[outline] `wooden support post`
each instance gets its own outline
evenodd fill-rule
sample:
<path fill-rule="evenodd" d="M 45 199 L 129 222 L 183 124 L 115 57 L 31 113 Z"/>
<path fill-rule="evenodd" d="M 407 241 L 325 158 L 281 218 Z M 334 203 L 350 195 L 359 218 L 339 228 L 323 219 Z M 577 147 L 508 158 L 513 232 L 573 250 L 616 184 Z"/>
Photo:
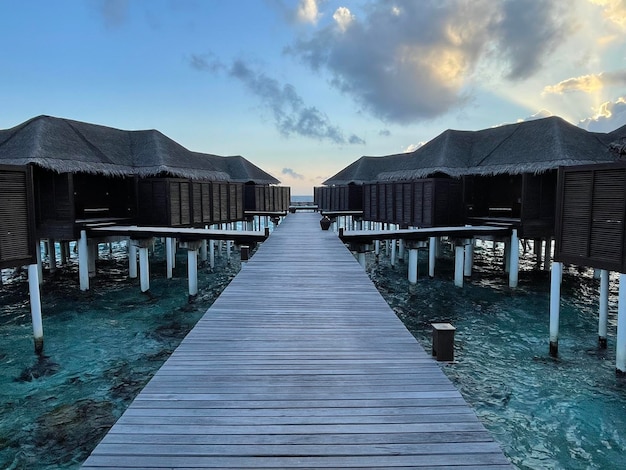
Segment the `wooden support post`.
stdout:
<path fill-rule="evenodd" d="M 200 248 L 200 259 L 202 262 L 206 262 L 208 257 L 208 244 L 207 240 L 202 240 Z"/>
<path fill-rule="evenodd" d="M 474 249 L 474 241 L 471 239 L 469 244 L 465 245 L 464 261 L 464 277 L 471 277 L 472 273 L 473 259 Z"/>
<path fill-rule="evenodd" d="M 176 266 L 176 261 L 177 243 L 177 239 L 173 237 L 172 237 L 168 240 L 170 240 L 172 256 L 172 260 L 171 261 L 173 270 Z"/>
<path fill-rule="evenodd" d="M 550 355 L 556 357 L 558 354 L 559 319 L 560 313 L 560 284 L 562 268 L 562 263 L 558 262 L 552 263 L 551 276 L 550 301 L 550 324 L 549 328 L 550 336 L 550 342 L 549 349 Z"/>
<path fill-rule="evenodd" d="M 141 292 L 146 292 L 150 289 L 149 280 L 149 261 L 148 246 L 144 246 L 143 243 L 139 248 L 139 270 L 140 284 Z"/>
<path fill-rule="evenodd" d="M 518 287 L 519 271 L 519 242 L 517 229 L 513 229 L 512 231 L 510 243 L 510 252 L 509 275 L 509 287 L 514 288 Z"/>
<path fill-rule="evenodd" d="M 36 354 L 41 355 L 43 351 L 44 340 L 43 335 L 42 312 L 41 308 L 40 289 L 38 275 L 38 268 L 36 264 L 32 264 L 28 266 L 29 295 L 30 299 L 31 313 L 33 327 L 34 347 Z"/>
<path fill-rule="evenodd" d="M 398 242 L 398 259 L 400 262 L 404 262 L 405 250 L 405 243 L 404 239 L 399 239 Z"/>
<path fill-rule="evenodd" d="M 603 349 L 607 349 L 607 332 L 608 314 L 609 292 L 609 272 L 606 270 L 600 270 L 600 287 L 599 310 L 599 323 L 598 327 L 599 341 L 599 347 Z"/>
<path fill-rule="evenodd" d="M 395 268 L 396 262 L 396 248 L 397 246 L 395 238 L 394 240 L 389 240 L 390 246 L 390 263 L 392 268 Z"/>
<path fill-rule="evenodd" d="M 429 268 L 429 277 L 433 278 L 435 273 L 435 264 L 436 256 L 438 241 L 437 237 L 429 237 L 429 241 L 428 245 L 429 251 L 429 260 L 428 264 Z"/>
<path fill-rule="evenodd" d="M 375 240 L 375 256 L 378 257 L 380 253 L 380 240 Z"/>
<path fill-rule="evenodd" d="M 89 290 L 89 253 L 87 237 L 85 230 L 81 230 L 80 234 L 80 238 L 78 241 L 79 272 L 79 282 L 81 291 L 85 291 Z"/>
<path fill-rule="evenodd" d="M 454 283 L 456 287 L 463 287 L 464 279 L 463 275 L 464 269 L 464 261 L 465 249 L 464 245 L 460 240 L 455 243 L 455 262 Z"/>
<path fill-rule="evenodd" d="M 231 240 L 227 240 L 226 243 L 226 255 L 228 264 L 230 264 L 231 258 L 232 245 L 232 241 Z"/>
<path fill-rule="evenodd" d="M 536 265 L 538 269 L 541 267 L 542 257 L 542 240 L 538 238 L 534 239 L 533 240 L 533 252 L 535 256 L 536 261 Z"/>
<path fill-rule="evenodd" d="M 166 279 L 172 279 L 173 275 L 173 262 L 174 258 L 173 247 L 173 242 L 172 238 L 168 237 L 165 239 L 166 257 Z"/>
<path fill-rule="evenodd" d="M 504 243 L 504 267 L 505 273 L 509 273 L 510 272 L 511 250 L 511 241 L 510 239 L 506 239 Z"/>
<path fill-rule="evenodd" d="M 134 245 L 130 239 L 128 241 L 128 251 L 129 273 L 129 278 L 136 279 L 138 274 L 137 261 L 137 246 Z"/>
<path fill-rule="evenodd" d="M 621 273 L 619 279 L 618 310 L 616 342 L 616 371 L 618 375 L 622 375 L 626 374 L 626 274 Z"/>
<path fill-rule="evenodd" d="M 56 252 L 56 244 L 55 240 L 51 238 L 51 239 L 48 240 L 49 254 L 49 269 L 50 273 L 52 273 L 56 272 L 57 267 Z"/>
<path fill-rule="evenodd" d="M 60 241 L 59 243 L 60 253 L 60 261 L 61 265 L 66 265 L 68 261 L 69 255 L 69 249 L 68 242 L 64 241 Z"/>

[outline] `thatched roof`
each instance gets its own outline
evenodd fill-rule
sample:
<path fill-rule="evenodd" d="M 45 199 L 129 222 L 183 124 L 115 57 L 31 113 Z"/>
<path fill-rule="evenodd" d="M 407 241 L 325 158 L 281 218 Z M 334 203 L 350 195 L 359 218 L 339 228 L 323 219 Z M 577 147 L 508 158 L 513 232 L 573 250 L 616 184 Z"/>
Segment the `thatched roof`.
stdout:
<path fill-rule="evenodd" d="M 544 119 L 523 122 L 476 131 L 447 130 L 412 153 L 399 154 L 382 157 L 363 157 L 359 161 L 372 167 L 364 169 L 359 168 L 360 173 L 370 176 L 369 182 L 408 180 L 422 178 L 436 174 L 444 174 L 450 176 L 540 173 L 563 166 L 615 161 L 616 157 L 609 149 L 609 143 L 620 135 L 626 136 L 626 129 L 609 134 L 592 133 L 568 123 L 559 117 L 549 117 Z M 347 181 L 356 181 L 354 163 L 323 183 L 328 185 L 343 184 Z"/>
<path fill-rule="evenodd" d="M 164 175 L 205 180 L 233 181 L 240 173 L 231 176 L 220 162 L 225 158 L 245 160 L 241 157 L 222 157 L 192 152 L 156 130 L 128 131 L 66 119 L 47 116 L 38 116 L 10 129 L 0 131 L 0 163 L 21 165 L 32 164 L 58 172 L 86 173 L 123 176 L 137 175 L 142 177 Z M 279 183 L 276 179 L 249 163 L 257 170 L 258 183 Z"/>

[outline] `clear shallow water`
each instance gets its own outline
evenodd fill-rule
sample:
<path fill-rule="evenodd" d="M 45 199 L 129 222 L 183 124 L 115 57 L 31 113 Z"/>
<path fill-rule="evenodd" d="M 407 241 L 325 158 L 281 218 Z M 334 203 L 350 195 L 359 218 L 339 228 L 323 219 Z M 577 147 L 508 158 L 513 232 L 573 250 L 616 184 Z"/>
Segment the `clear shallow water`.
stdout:
<path fill-rule="evenodd" d="M 611 278 L 611 289 L 608 350 L 597 349 L 597 318 L 599 281 L 593 279 L 593 270 L 568 269 L 563 279 L 558 360 L 549 356 L 549 273 L 536 270 L 530 255 L 522 263 L 524 271 L 520 273 L 520 287 L 514 290 L 508 289 L 508 279 L 501 269 L 501 250 L 495 262 L 490 248 L 477 250 L 477 265 L 472 278 L 462 289 L 454 288 L 452 261 L 439 262 L 435 280 L 423 278 L 409 291 L 405 273 L 406 265 L 399 264 L 394 271 L 383 258 L 377 266 L 372 256 L 368 268 L 380 291 L 421 344 L 429 351 L 432 339 L 430 323 L 437 321 L 451 322 L 457 329 L 455 339 L 455 363 L 442 366 L 516 467 L 524 469 L 626 469 L 626 380 L 615 376 L 615 345 L 617 278 Z M 420 258 L 420 273 L 427 273 L 426 259 Z"/>
<path fill-rule="evenodd" d="M 548 355 L 549 273 L 534 269 L 530 256 L 522 260 L 519 289 L 510 290 L 500 266 L 501 249 L 494 260 L 491 249 L 478 249 L 474 277 L 461 289 L 453 288 L 451 260 L 438 262 L 436 279 L 421 278 L 415 288 L 409 289 L 403 264 L 392 270 L 384 258 L 377 265 L 371 255 L 368 268 L 381 293 L 428 351 L 431 341 L 431 321 L 449 321 L 456 326 L 456 364 L 442 366 L 517 467 L 524 469 L 613 469 L 626 468 L 626 381 L 616 379 L 614 371 L 617 281 L 612 277 L 608 350 L 597 350 L 597 284 L 590 271 L 566 270 L 562 291 L 560 358 L 554 359 Z M 164 280 L 165 267 L 158 250 L 151 266 L 151 297 L 139 293 L 138 282 L 126 279 L 125 252 L 104 253 L 99 267 L 108 274 L 97 277 L 89 294 L 79 292 L 77 268 L 58 271 L 54 280 L 43 285 L 45 349 L 47 359 L 40 363 L 34 354 L 26 282 L 17 282 L 9 270 L 2 272 L 7 286 L 0 291 L 0 468 L 25 469 L 76 469 L 107 430 L 238 270 L 237 255 L 229 267 L 221 256 L 214 272 L 205 267 L 199 272 L 200 296 L 194 304 L 187 303 L 186 254 L 181 250 L 173 280 Z M 427 273 L 425 252 L 420 259 L 420 274 Z"/>
<path fill-rule="evenodd" d="M 216 257 L 216 268 L 201 267 L 199 274 L 199 294 L 194 303 L 188 303 L 186 250 L 179 251 L 173 280 L 164 279 L 165 266 L 160 245 L 151 261 L 151 278 L 150 295 L 141 294 L 137 280 L 126 279 L 127 264 L 124 246 L 116 246 L 112 254 L 102 250 L 98 276 L 87 293 L 79 292 L 77 267 L 74 260 L 72 266 L 57 271 L 54 276 L 48 275 L 42 289 L 45 358 L 39 359 L 34 355 L 27 285 L 20 275 L 4 269 L 5 286 L 0 294 L 0 469 L 51 469 L 78 468 L 105 433 L 228 283 L 239 269 L 238 253 L 233 255 L 229 265 L 225 256 Z"/>

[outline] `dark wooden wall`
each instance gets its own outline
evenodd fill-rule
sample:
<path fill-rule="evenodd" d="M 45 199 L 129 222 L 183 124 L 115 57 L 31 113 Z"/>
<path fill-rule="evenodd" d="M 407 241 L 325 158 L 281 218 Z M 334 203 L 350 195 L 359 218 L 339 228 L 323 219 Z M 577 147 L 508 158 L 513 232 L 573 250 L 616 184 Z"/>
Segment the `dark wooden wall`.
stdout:
<path fill-rule="evenodd" d="M 24 166 L 10 166 L 0 165 L 0 268 L 16 267 L 36 263 L 36 250 L 35 217 L 31 169 Z"/>
<path fill-rule="evenodd" d="M 34 197 L 35 201 L 36 222 L 37 238 L 53 238 L 59 240 L 72 240 L 76 238 L 75 227 L 75 212 L 73 175 L 69 173 L 59 173 L 33 166 Z"/>
<path fill-rule="evenodd" d="M 570 167 L 564 167 L 559 170 L 556 227 L 556 237 L 555 260 L 568 263 L 626 273 L 626 242 L 625 238 L 626 202 L 626 163 L 621 163 Z"/>
<path fill-rule="evenodd" d="M 200 227 L 217 223 L 225 223 L 243 220 L 244 216 L 243 212 L 244 202 L 242 184 L 229 182 L 206 182 L 196 181 L 180 178 L 143 178 L 138 180 L 138 202 L 137 221 L 139 225 L 174 227 Z"/>
<path fill-rule="evenodd" d="M 314 203 L 317 204 L 319 209 L 323 211 L 363 211 L 363 186 L 351 184 L 347 185 L 324 187 L 318 187 L 314 188 Z"/>
<path fill-rule="evenodd" d="M 285 212 L 289 209 L 290 201 L 290 187 L 289 187 L 249 184 L 245 184 L 244 187 L 244 211 L 251 212 Z"/>

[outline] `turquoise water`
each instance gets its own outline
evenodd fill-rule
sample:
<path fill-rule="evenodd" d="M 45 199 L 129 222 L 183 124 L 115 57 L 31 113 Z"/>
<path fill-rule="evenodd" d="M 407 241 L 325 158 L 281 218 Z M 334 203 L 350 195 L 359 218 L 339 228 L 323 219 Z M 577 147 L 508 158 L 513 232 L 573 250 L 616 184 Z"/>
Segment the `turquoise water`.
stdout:
<path fill-rule="evenodd" d="M 378 264 L 370 254 L 368 270 L 382 294 L 428 351 L 431 339 L 430 322 L 447 320 L 456 326 L 456 363 L 442 366 L 518 469 L 613 469 L 626 468 L 626 381 L 617 379 L 614 373 L 617 279 L 612 277 L 608 350 L 597 349 L 597 292 L 600 285 L 589 270 L 568 269 L 564 272 L 559 359 L 552 359 L 548 353 L 549 273 L 536 269 L 530 257 L 523 259 L 519 289 L 511 290 L 501 267 L 502 252 L 477 247 L 475 273 L 462 289 L 453 288 L 451 259 L 438 261 L 435 280 L 422 276 L 414 288 L 409 288 L 403 263 L 393 270 L 383 256 Z M 118 247 L 111 255 L 103 251 L 99 274 L 88 293 L 78 291 L 76 266 L 58 272 L 42 286 L 46 359 L 40 362 L 34 356 L 27 289 L 22 275 L 3 270 L 6 285 L 0 292 L 0 468 L 23 469 L 76 469 L 115 420 L 239 269 L 236 255 L 228 265 L 225 256 L 217 257 L 217 268 L 202 267 L 199 274 L 200 294 L 195 303 L 187 303 L 186 254 L 180 252 L 173 280 L 164 280 L 165 266 L 158 248 L 151 262 L 151 295 L 140 294 L 137 280 L 127 280 L 124 247 Z M 425 256 L 420 259 L 420 275 L 427 273 Z"/>
<path fill-rule="evenodd" d="M 403 264 L 392 270 L 384 259 L 377 265 L 371 256 L 368 268 L 380 291 L 421 344 L 429 351 L 432 339 L 430 323 L 441 321 L 450 322 L 456 327 L 455 364 L 441 365 L 498 441 L 514 465 L 522 469 L 626 469 L 626 380 L 615 376 L 615 340 L 618 277 L 611 277 L 608 349 L 602 350 L 597 347 L 597 320 L 599 281 L 594 279 L 592 270 L 567 269 L 563 277 L 560 327 L 559 356 L 556 360 L 548 355 L 549 321 L 549 273 L 538 270 L 529 257 L 523 260 L 519 289 L 508 289 L 508 278 L 501 268 L 501 249 L 494 258 L 491 246 L 476 249 L 476 266 L 472 279 L 462 288 L 453 288 L 453 267 L 451 261 L 439 262 L 435 279 L 421 278 L 415 287 L 409 290 Z M 427 273 L 426 259 L 420 258 L 420 273 Z"/>
<path fill-rule="evenodd" d="M 34 355 L 27 285 L 23 275 L 4 270 L 5 287 L 0 292 L 0 469 L 51 469 L 78 468 L 105 433 L 228 283 L 239 269 L 238 253 L 233 255 L 229 263 L 225 255 L 217 256 L 215 270 L 203 265 L 199 270 L 199 294 L 194 303 L 188 303 L 186 250 L 179 251 L 173 280 L 165 279 L 165 264 L 162 258 L 162 246 L 157 245 L 155 256 L 151 257 L 150 295 L 140 293 L 138 281 L 128 279 L 125 246 L 115 245 L 112 253 L 101 249 L 97 278 L 92 280 L 90 292 L 79 292 L 76 261 L 52 275 L 47 272 L 42 291 L 45 358 L 39 359 Z"/>

